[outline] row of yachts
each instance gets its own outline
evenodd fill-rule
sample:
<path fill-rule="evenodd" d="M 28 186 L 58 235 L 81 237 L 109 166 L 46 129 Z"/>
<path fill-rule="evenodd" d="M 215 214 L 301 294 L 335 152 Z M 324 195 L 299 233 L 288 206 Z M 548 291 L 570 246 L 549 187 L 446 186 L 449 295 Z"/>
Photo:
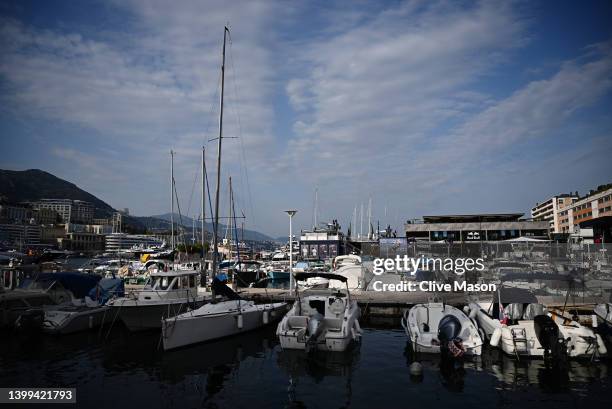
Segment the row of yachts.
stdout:
<path fill-rule="evenodd" d="M 293 272 L 297 284 L 293 304 L 282 302 L 259 303 L 243 299 L 236 290 L 236 282 L 230 284 L 224 271 L 211 281 L 199 270 L 184 267 L 173 269 L 162 268 L 149 270 L 146 285 L 126 289 L 124 279 L 84 273 L 45 273 L 17 288 L 0 294 L 0 324 L 26 329 L 40 329 L 49 333 L 64 334 L 96 328 L 121 322 L 131 331 L 160 330 L 163 348 L 168 350 L 239 334 L 278 322 L 277 332 L 282 347 L 288 349 L 342 351 L 359 342 L 362 333 L 359 321 L 361 312 L 357 302 L 351 295 L 351 290 L 367 288 L 370 277 L 364 262 L 357 256 L 342 256 L 334 260 L 332 273 L 315 265 L 303 268 L 297 263 Z M 415 352 L 440 354 L 452 359 L 481 355 L 485 342 L 515 357 L 572 358 L 595 359 L 606 355 L 611 337 L 612 303 L 600 304 L 594 308 L 592 327 L 587 327 L 571 317 L 556 310 L 549 311 L 532 296 L 521 300 L 502 297 L 500 291 L 487 299 L 471 299 L 460 309 L 436 299 L 410 307 L 402 316 L 401 323 Z"/>

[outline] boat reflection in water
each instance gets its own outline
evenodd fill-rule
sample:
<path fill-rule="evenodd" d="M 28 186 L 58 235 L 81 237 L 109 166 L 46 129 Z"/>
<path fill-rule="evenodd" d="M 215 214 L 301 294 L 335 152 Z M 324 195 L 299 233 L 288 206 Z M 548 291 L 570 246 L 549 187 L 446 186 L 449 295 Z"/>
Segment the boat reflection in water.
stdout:
<path fill-rule="evenodd" d="M 299 350 L 279 350 L 277 357 L 278 366 L 288 378 L 286 382 L 288 403 L 286 407 L 295 408 L 304 408 L 308 406 L 306 402 L 320 399 L 330 403 L 330 407 L 351 407 L 352 397 L 352 379 L 359 362 L 360 348 L 351 348 L 343 352 L 327 352 L 317 351 L 307 354 Z M 335 378 L 332 383 L 330 378 Z"/>
<path fill-rule="evenodd" d="M 495 349 L 485 347 L 481 356 L 447 364 L 437 355 L 420 354 L 416 357 L 422 365 L 422 377 L 410 377 L 410 366 L 415 360 L 403 330 L 397 329 L 365 328 L 361 347 L 338 353 L 281 350 L 274 326 L 232 337 L 162 353 L 159 332 L 131 332 L 117 324 L 111 332 L 95 330 L 58 337 L 43 334 L 21 338 L 12 332 L 0 338 L 0 386 L 77 387 L 77 406 L 89 409 L 114 407 L 180 408 L 306 408 L 404 408 L 407 402 L 417 408 L 480 407 L 561 408 L 577 402 L 595 407 L 607 407 L 612 380 L 609 361 L 593 362 L 582 360 L 570 361 L 564 371 L 546 367 L 541 360 L 516 360 Z"/>

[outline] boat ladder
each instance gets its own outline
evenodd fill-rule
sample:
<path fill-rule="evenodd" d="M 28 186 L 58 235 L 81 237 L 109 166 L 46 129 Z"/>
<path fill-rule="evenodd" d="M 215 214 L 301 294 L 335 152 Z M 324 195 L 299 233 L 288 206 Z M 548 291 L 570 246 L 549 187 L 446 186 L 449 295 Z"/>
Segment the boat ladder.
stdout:
<path fill-rule="evenodd" d="M 511 332 L 514 349 L 515 354 L 518 360 L 519 358 L 519 354 L 524 353 L 528 353 L 528 342 L 526 334 L 526 330 L 523 328 L 515 328 L 510 330 Z"/>

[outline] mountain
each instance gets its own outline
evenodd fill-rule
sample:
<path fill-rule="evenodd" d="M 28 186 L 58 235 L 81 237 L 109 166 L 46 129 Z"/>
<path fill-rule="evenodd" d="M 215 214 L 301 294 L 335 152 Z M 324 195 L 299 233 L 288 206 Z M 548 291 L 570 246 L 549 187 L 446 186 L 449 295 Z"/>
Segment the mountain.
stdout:
<path fill-rule="evenodd" d="M 257 231 L 245 229 L 244 232 L 244 240 L 263 241 L 274 241 L 273 238 Z M 174 222 L 179 225 L 179 220 L 182 221 L 182 225 L 191 231 L 193 224 L 193 219 L 186 216 L 179 217 L 175 212 L 174 217 Z M 171 213 L 151 216 L 150 219 L 161 221 L 166 224 L 164 227 L 169 227 L 169 223 L 171 219 Z M 218 232 L 219 236 L 224 236 L 226 228 L 226 225 L 220 223 Z M 212 223 L 206 222 L 205 227 L 209 233 L 213 231 Z M 195 222 L 196 228 L 200 228 L 201 222 L 196 220 Z M 242 238 L 243 232 L 239 229 L 238 233 L 241 240 Z"/>
<path fill-rule="evenodd" d="M 37 169 L 18 171 L 4 170 L 0 169 L 0 202 L 5 201 L 11 203 L 15 203 L 45 199 L 64 199 L 81 200 L 93 203 L 95 210 L 95 217 L 103 218 L 108 217 L 116 210 L 110 205 L 91 194 L 81 189 L 74 184 L 59 178 L 47 172 Z M 124 231 L 130 233 L 143 233 L 151 229 L 169 229 L 170 213 L 154 216 L 147 216 L 143 217 L 130 215 L 123 218 Z M 245 229 L 244 236 L 245 240 L 264 241 L 274 241 L 271 237 L 259 232 Z M 190 217 L 182 216 L 182 224 L 191 231 L 193 221 Z M 225 231 L 225 225 L 219 224 L 219 233 L 222 237 Z M 206 227 L 208 231 L 212 233 L 212 224 L 207 222 Z M 179 223 L 179 216 L 175 214 L 175 223 Z"/>
<path fill-rule="evenodd" d="M 60 199 L 64 198 L 69 199 L 86 201 L 92 203 L 95 209 L 95 217 L 108 217 L 114 210 L 110 205 L 91 194 L 81 189 L 74 184 L 59 178 L 47 172 L 37 169 L 33 169 L 22 171 L 0 170 L 0 198 L 13 203 L 17 203 L 25 201 L 35 201 L 41 199 Z"/>

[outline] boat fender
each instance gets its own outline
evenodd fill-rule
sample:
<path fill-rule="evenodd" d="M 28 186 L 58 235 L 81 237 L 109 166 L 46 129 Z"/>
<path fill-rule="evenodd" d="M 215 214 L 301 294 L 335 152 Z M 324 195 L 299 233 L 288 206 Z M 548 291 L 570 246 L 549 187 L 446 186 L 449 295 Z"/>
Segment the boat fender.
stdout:
<path fill-rule="evenodd" d="M 360 324 L 358 320 L 354 320 L 354 327 L 355 327 L 357 332 L 360 337 L 362 333 L 362 330 L 360 326 Z"/>
<path fill-rule="evenodd" d="M 502 332 L 501 328 L 496 328 L 493 333 L 489 342 L 491 346 L 496 347 L 498 346 L 501 338 Z"/>
<path fill-rule="evenodd" d="M 91 314 L 89 317 L 89 329 L 92 329 L 93 327 L 93 317 Z"/>
<path fill-rule="evenodd" d="M 238 329 L 242 329 L 243 327 L 243 318 L 242 314 L 239 314 L 237 317 L 237 327 Z"/>
<path fill-rule="evenodd" d="M 591 320 L 592 318 L 592 328 L 597 328 L 598 324 L 597 315 L 593 314 Z"/>
<path fill-rule="evenodd" d="M 605 354 L 607 354 L 607 349 L 604 342 L 602 338 L 599 334 L 596 334 L 597 343 L 598 349 L 598 353 L 602 355 Z"/>
<path fill-rule="evenodd" d="M 267 325 L 269 322 L 269 311 L 266 309 L 264 309 L 263 314 L 263 323 Z"/>
<path fill-rule="evenodd" d="M 475 309 L 473 309 L 469 311 L 469 318 L 473 320 L 476 318 L 477 314 L 478 311 Z"/>

